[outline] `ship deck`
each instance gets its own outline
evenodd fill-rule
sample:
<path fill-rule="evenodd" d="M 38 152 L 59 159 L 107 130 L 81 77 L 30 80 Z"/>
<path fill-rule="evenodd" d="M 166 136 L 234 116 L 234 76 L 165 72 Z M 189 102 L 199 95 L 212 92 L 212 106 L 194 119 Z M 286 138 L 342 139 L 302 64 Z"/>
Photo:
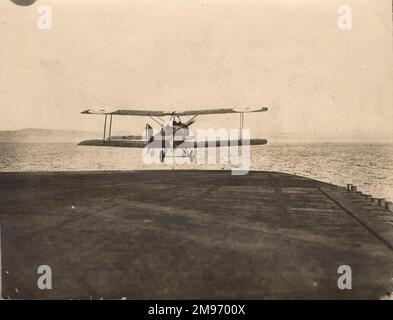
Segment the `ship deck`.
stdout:
<path fill-rule="evenodd" d="M 103 298 L 154 299 L 295 299 L 379 299 L 392 289 L 393 269 L 393 213 L 372 203 L 354 192 L 349 192 L 344 188 L 298 176 L 274 172 L 251 172 L 245 176 L 232 176 L 229 171 L 150 170 L 117 172 L 0 173 L 1 282 L 3 298 L 60 299 L 68 298 L 95 299 Z M 40 290 L 37 286 L 37 269 L 42 264 L 52 268 L 53 290 Z M 351 290 L 340 290 L 337 285 L 339 265 L 351 266 L 353 282 Z"/>

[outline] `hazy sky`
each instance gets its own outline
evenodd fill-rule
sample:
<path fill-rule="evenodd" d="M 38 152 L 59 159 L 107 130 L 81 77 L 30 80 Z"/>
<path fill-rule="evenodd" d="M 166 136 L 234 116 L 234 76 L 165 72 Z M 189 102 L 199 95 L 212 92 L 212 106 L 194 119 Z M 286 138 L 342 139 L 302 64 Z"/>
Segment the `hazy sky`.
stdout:
<path fill-rule="evenodd" d="M 246 116 L 246 126 L 251 127 L 253 134 L 268 138 L 273 135 L 290 133 L 294 137 L 315 137 L 326 139 L 393 140 L 392 57 L 392 0 L 348 0 L 342 1 L 288 0 L 272 1 L 252 0 L 178 1 L 124 0 L 39 0 L 32 6 L 20 7 L 6 0 L 1 0 L 0 5 L 0 107 L 2 118 L 0 130 L 10 130 L 24 128 L 44 128 L 98 130 L 102 127 L 102 117 L 79 115 L 80 111 L 90 107 L 163 109 L 179 110 L 212 107 L 252 106 L 270 106 L 270 112 L 263 114 Z M 352 8 L 353 30 L 340 30 L 337 26 L 337 7 L 348 3 Z M 38 7 L 43 4 L 51 6 L 53 13 L 53 30 L 41 30 L 37 27 Z M 239 119 L 235 116 L 202 118 L 198 126 L 236 127 Z M 141 133 L 145 118 L 124 117 L 115 120 L 119 128 Z"/>

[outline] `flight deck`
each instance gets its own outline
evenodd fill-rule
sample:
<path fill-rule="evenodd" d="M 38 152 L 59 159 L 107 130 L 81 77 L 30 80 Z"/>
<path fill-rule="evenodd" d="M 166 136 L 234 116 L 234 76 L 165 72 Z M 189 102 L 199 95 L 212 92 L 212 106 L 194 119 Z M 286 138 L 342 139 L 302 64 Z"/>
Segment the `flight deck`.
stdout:
<path fill-rule="evenodd" d="M 2 281 L 2 294 L 4 299 L 102 299 L 318 299 L 379 299 L 388 297 L 392 290 L 393 268 L 393 213 L 368 199 L 357 191 L 294 175 L 275 172 L 252 172 L 244 176 L 232 176 L 229 171 L 187 170 L 141 170 L 136 171 L 28 173 L 0 173 L 0 186 Z M 40 290 L 37 286 L 37 268 L 41 265 L 51 266 L 54 287 L 50 290 Z M 340 290 L 337 285 L 340 265 L 351 266 L 353 279 L 352 290 Z"/>

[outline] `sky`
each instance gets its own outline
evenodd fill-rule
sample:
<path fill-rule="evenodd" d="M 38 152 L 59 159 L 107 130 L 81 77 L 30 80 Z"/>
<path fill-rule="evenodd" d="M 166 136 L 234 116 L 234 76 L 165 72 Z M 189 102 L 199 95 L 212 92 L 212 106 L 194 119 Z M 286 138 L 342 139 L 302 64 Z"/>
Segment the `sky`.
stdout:
<path fill-rule="evenodd" d="M 245 115 L 245 127 L 251 128 L 252 136 L 266 138 L 280 136 L 298 140 L 353 141 L 393 141 L 392 0 L 347 0 L 343 1 L 287 0 L 266 1 L 256 0 L 216 0 L 212 1 L 178 0 L 155 1 L 149 0 L 37 0 L 32 6 L 20 7 L 7 0 L 1 0 L 0 5 L 0 111 L 2 115 L 0 130 L 15 130 L 25 128 L 42 128 L 72 130 L 102 130 L 103 121 L 102 117 L 81 115 L 81 111 L 88 108 L 171 110 L 232 107 L 270 107 L 267 113 Z M 239 120 L 235 115 L 200 117 L 197 127 L 237 128 Z M 114 130 L 141 133 L 147 119 L 124 117 L 114 119 Z M 337 27 L 338 7 L 347 3 L 352 9 L 352 30 L 342 30 Z M 48 5 L 52 10 L 52 30 L 40 30 L 37 26 L 38 10 L 41 5 Z"/>

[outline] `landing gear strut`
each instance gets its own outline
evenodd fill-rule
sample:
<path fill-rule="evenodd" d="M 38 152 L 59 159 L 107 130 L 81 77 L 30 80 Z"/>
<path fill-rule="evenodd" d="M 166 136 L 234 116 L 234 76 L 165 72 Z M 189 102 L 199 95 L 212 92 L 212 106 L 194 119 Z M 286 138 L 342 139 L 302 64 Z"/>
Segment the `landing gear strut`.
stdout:
<path fill-rule="evenodd" d="M 188 152 L 188 157 L 189 157 L 191 164 L 194 160 L 195 156 L 194 157 L 194 152 L 195 151 L 191 150 Z"/>
<path fill-rule="evenodd" d="M 166 151 L 162 150 L 160 152 L 159 158 L 160 156 L 160 162 L 163 163 L 165 159 L 165 152 Z"/>

